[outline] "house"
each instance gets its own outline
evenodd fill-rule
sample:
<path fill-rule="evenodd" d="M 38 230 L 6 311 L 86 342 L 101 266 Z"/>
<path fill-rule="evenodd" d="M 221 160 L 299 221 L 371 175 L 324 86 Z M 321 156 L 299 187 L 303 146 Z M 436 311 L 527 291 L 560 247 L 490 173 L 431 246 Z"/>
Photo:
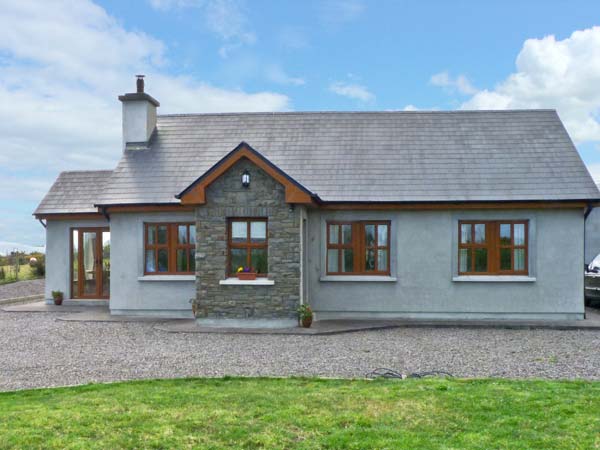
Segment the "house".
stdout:
<path fill-rule="evenodd" d="M 159 102 L 145 92 L 143 78 L 138 79 L 137 92 L 119 96 L 123 110 L 123 154 L 113 171 L 62 172 L 34 214 L 47 227 L 47 299 L 52 290 L 62 290 L 69 302 L 108 302 L 112 314 L 178 317 L 191 317 L 190 298 L 195 300 L 198 322 L 207 325 L 256 326 L 288 326 L 296 323 L 296 309 L 301 302 L 311 304 L 318 319 L 364 318 L 507 319 L 583 319 L 584 218 L 600 195 L 555 110 L 392 112 L 310 112 L 156 115 Z M 258 273 L 255 280 L 240 280 L 235 276 L 239 267 L 250 267 Z"/>

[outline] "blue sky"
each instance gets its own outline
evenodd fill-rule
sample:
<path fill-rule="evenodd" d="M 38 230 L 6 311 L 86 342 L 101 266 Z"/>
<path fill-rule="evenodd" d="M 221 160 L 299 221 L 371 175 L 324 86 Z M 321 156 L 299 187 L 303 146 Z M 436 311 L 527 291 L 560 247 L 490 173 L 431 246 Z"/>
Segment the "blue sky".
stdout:
<path fill-rule="evenodd" d="M 0 146 L 0 249 L 20 244 L 43 245 L 44 230 L 30 215 L 60 170 L 113 168 L 120 155 L 120 104 L 115 97 L 134 88 L 134 73 L 147 73 L 147 90 L 161 102 L 160 113 L 253 110 L 373 110 L 556 107 L 594 177 L 600 181 L 600 27 L 600 1 L 436 1 L 336 0 L 306 1 L 222 0 L 56 1 L 51 8 L 42 0 L 21 1 L 0 0 L 0 125 L 4 145 Z"/>

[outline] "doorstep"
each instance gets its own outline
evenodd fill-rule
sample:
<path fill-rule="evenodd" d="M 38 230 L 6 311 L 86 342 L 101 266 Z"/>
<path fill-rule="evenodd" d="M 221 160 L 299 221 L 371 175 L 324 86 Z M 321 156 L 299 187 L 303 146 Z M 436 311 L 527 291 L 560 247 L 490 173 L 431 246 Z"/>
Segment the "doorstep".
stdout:
<path fill-rule="evenodd" d="M 251 328 L 229 327 L 202 326 L 194 320 L 186 320 L 177 322 L 162 324 L 154 328 L 163 331 L 173 333 L 204 333 L 227 334 L 258 334 L 281 335 L 328 335 L 353 332 L 383 329 L 398 327 L 393 321 L 376 320 L 370 321 L 336 320 L 315 321 L 310 328 L 295 327 L 283 328 Z"/>
<path fill-rule="evenodd" d="M 586 320 L 558 321 L 509 320 L 433 320 L 413 319 L 391 320 L 326 320 L 313 322 L 312 327 L 308 329 L 299 327 L 273 329 L 261 328 L 245 328 L 207 327 L 199 325 L 196 321 L 192 320 L 169 321 L 154 327 L 162 331 L 173 333 L 205 333 L 228 334 L 265 334 L 288 335 L 329 335 L 353 332 L 398 328 L 461 328 L 518 329 L 542 329 L 565 330 L 600 330 L 600 309 L 586 308 Z"/>
<path fill-rule="evenodd" d="M 49 312 L 68 313 L 77 313 L 91 310 L 89 309 L 108 310 L 108 303 L 107 301 L 102 304 L 97 304 L 93 306 L 74 305 L 70 305 L 65 302 L 61 305 L 49 304 L 44 300 L 38 302 L 23 304 L 13 305 L 2 308 L 3 311 L 8 312 L 39 313 Z"/>

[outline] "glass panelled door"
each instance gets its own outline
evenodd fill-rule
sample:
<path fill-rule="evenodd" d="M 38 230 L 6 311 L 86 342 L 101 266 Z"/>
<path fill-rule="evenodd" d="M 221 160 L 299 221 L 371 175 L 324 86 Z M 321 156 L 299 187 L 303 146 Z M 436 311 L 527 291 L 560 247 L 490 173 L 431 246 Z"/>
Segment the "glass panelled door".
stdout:
<path fill-rule="evenodd" d="M 110 233 L 108 229 L 100 228 L 78 228 L 71 231 L 71 246 L 72 250 L 71 261 L 72 298 L 109 298 L 110 268 Z"/>

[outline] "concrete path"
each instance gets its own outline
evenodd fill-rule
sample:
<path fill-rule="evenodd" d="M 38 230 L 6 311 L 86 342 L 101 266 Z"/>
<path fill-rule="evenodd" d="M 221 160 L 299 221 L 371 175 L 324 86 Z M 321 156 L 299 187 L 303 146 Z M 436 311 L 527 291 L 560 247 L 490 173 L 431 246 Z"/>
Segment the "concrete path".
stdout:
<path fill-rule="evenodd" d="M 286 335 L 326 335 L 362 331 L 395 328 L 463 328 L 542 329 L 569 330 L 600 330 L 600 309 L 586 308 L 586 319 L 579 321 L 478 320 L 467 321 L 405 320 L 339 320 L 315 321 L 310 329 L 297 327 L 277 329 L 229 328 L 204 327 L 200 326 L 192 319 L 171 319 L 156 317 L 124 316 L 115 316 L 110 314 L 107 303 L 97 306 L 61 305 L 49 305 L 43 302 L 7 306 L 1 309 L 6 312 L 19 313 L 42 313 L 46 312 L 63 313 L 55 318 L 60 321 L 77 322 L 145 322 L 156 323 L 156 330 L 173 333 L 208 333 L 231 334 L 263 334 Z"/>

